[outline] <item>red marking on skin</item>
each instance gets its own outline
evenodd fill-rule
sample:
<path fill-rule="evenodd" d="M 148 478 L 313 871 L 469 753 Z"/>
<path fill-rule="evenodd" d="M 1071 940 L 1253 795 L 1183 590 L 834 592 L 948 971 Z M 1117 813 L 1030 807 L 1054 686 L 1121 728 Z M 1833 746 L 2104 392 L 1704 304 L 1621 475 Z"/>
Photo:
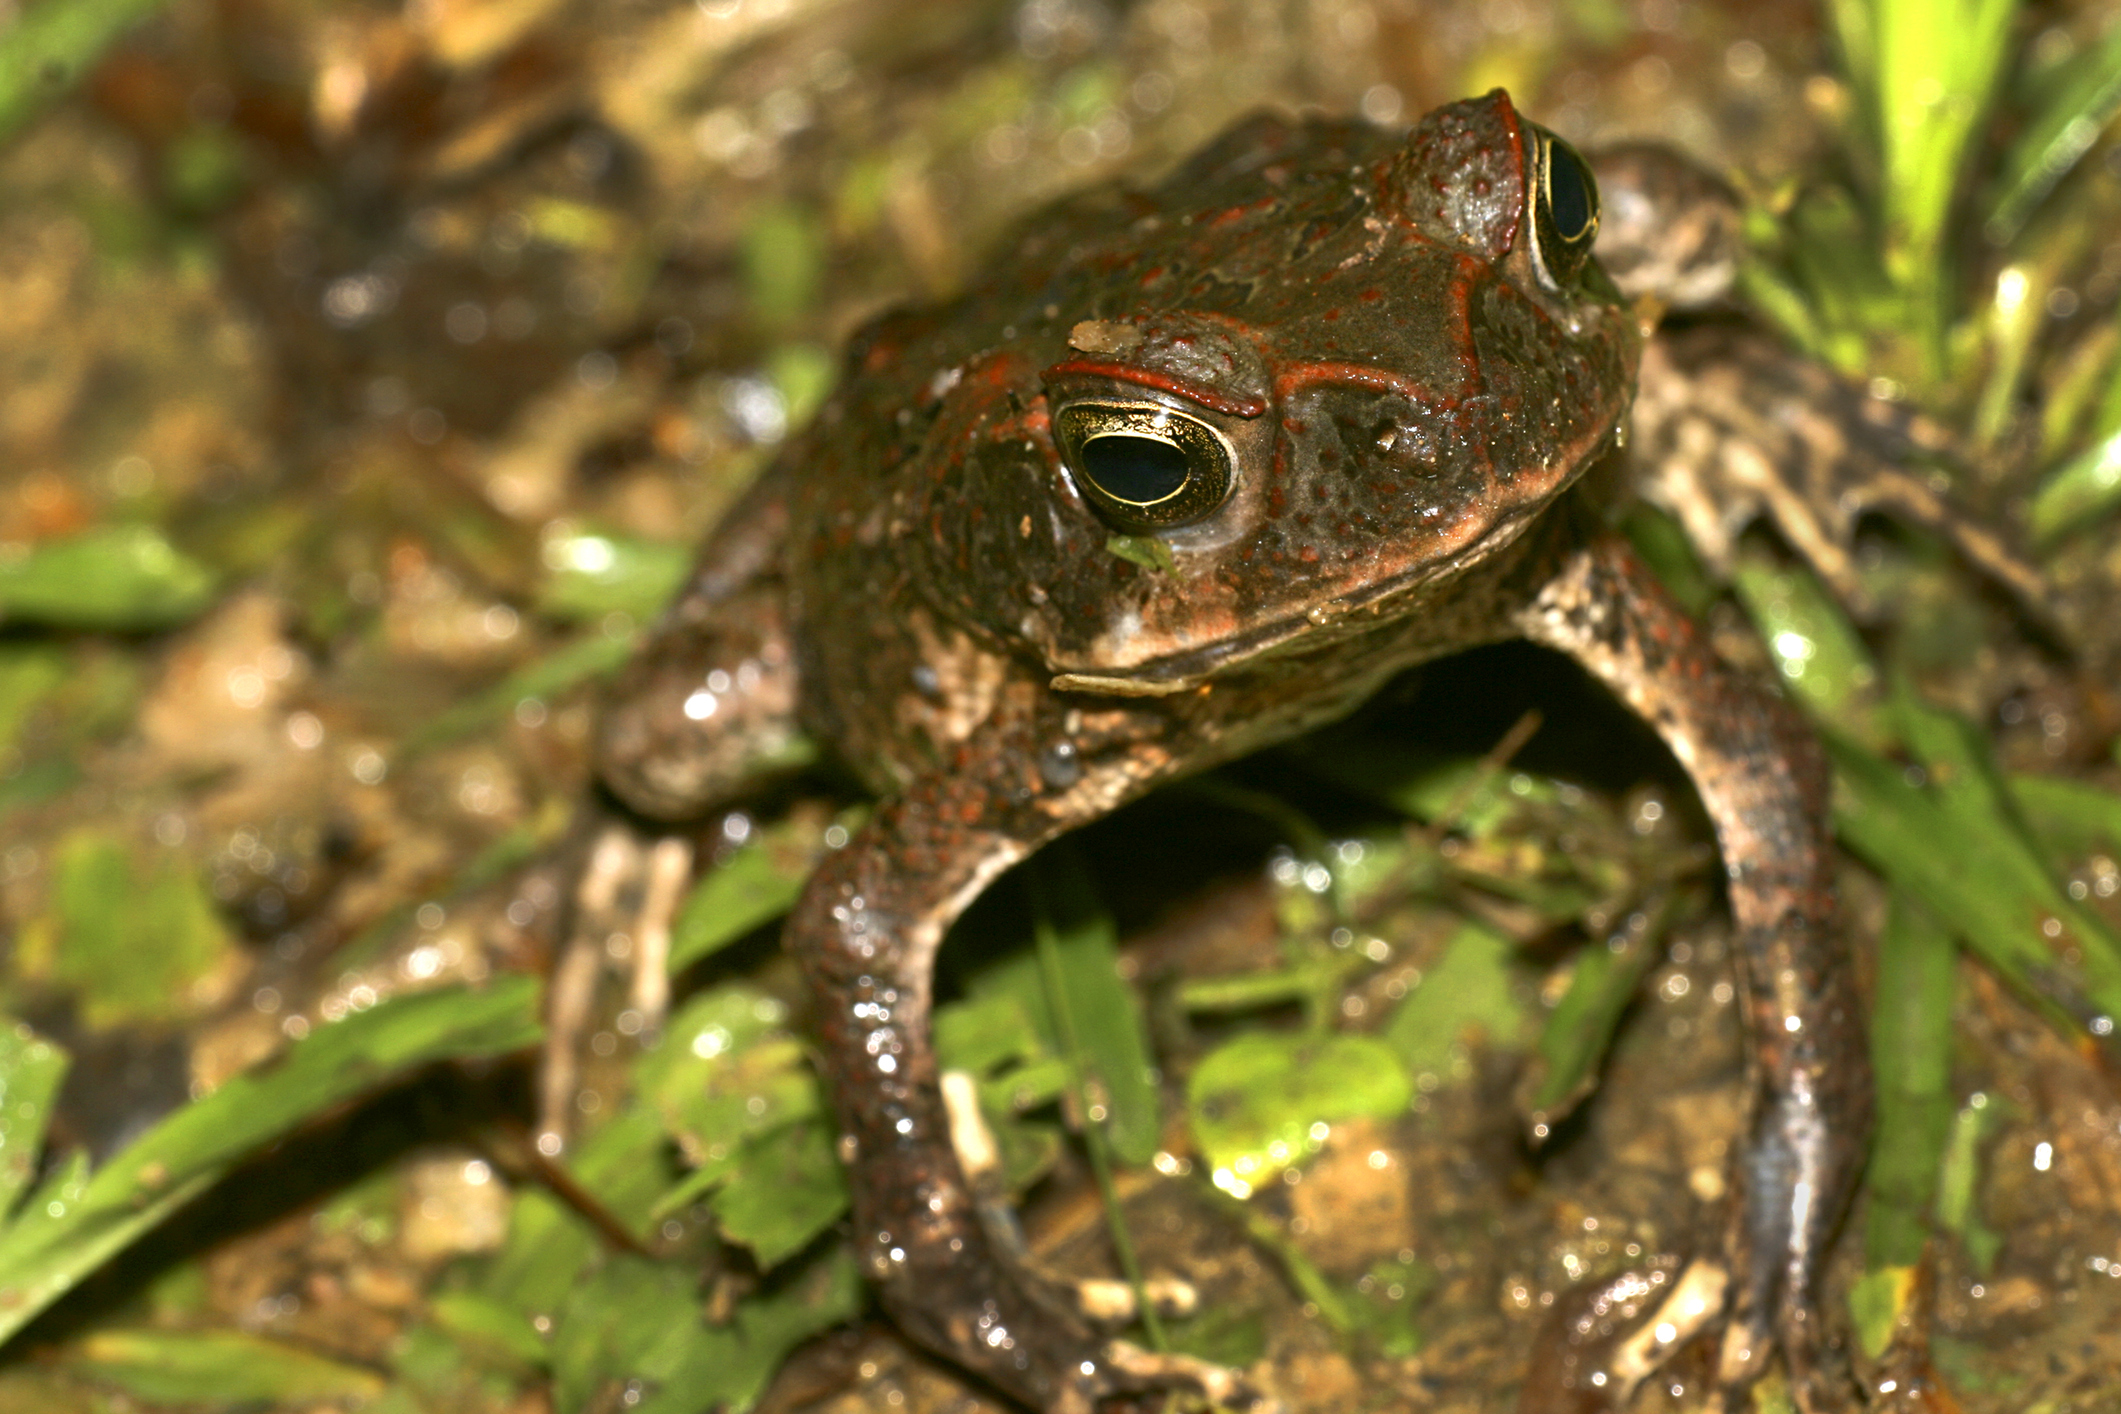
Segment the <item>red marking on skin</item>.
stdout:
<path fill-rule="evenodd" d="M 1375 288 L 1368 288 L 1358 292 L 1357 299 L 1365 303 L 1376 303 L 1384 299 L 1383 292 Z"/>
<path fill-rule="evenodd" d="M 1276 376 L 1276 395 L 1284 399 L 1297 391 L 1322 385 L 1357 387 L 1373 391 L 1398 393 L 1427 408 L 1447 410 L 1457 407 L 1465 393 L 1446 397 L 1403 375 L 1363 365 L 1337 362 L 1308 361 L 1284 366 Z"/>
<path fill-rule="evenodd" d="M 1047 368 L 1041 376 L 1047 381 L 1069 376 L 1097 376 L 1135 384 L 1176 395 L 1216 412 L 1243 418 L 1255 418 L 1267 410 L 1267 400 L 1255 397 L 1235 397 L 1168 373 L 1106 360 L 1079 358 L 1066 360 Z"/>
<path fill-rule="evenodd" d="M 1270 209 L 1276 205 L 1278 197 L 1268 196 L 1253 202 L 1237 205 L 1203 219 L 1200 224 L 1209 230 L 1238 221 L 1255 212 Z"/>

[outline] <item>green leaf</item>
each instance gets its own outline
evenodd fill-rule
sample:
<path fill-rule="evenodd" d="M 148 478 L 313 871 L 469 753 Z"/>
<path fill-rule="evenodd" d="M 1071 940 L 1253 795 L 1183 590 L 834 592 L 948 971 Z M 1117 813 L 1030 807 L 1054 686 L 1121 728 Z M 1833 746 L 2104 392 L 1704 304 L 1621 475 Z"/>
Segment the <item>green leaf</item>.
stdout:
<path fill-rule="evenodd" d="M 2098 443 L 2067 461 L 2046 476 L 2032 498 L 2028 517 L 2029 527 L 2036 540 L 2050 542 L 2062 532 L 2109 512 L 2121 501 L 2121 429 L 2117 429 Z"/>
<path fill-rule="evenodd" d="M 859 828 L 865 810 L 847 810 L 822 829 L 812 817 L 796 816 L 775 824 L 741 846 L 729 858 L 703 875 L 688 892 L 674 919 L 668 967 L 674 974 L 714 954 L 791 909 L 836 828 L 843 839 Z"/>
<path fill-rule="evenodd" d="M 1890 1344 L 1902 1316 L 1914 1299 L 1919 1270 L 1911 1266 L 1873 1267 L 1851 1286 L 1848 1300 L 1860 1347 L 1868 1359 L 1875 1361 L 1882 1357 Z"/>
<path fill-rule="evenodd" d="M 1511 1044 L 1521 1035 L 1527 1016 L 1515 996 L 1509 968 L 1515 950 L 1510 940 L 1478 923 L 1467 922 L 1454 934 L 1437 963 L 1400 1005 L 1381 1033 L 1408 1075 L 1451 1076 L 1453 1050 L 1471 1031 L 1499 1044 Z"/>
<path fill-rule="evenodd" d="M 64 0 L 60 3 L 37 5 L 15 18 L 0 36 L 0 137 L 10 133 L 49 102 L 64 94 L 96 60 L 102 51 L 131 26 L 162 8 L 163 0 Z"/>
<path fill-rule="evenodd" d="M 850 1198 L 829 1125 L 820 1120 L 791 1125 L 748 1144 L 728 1180 L 710 1203 L 724 1237 L 751 1248 L 761 1267 L 770 1269 L 802 1249 L 846 1211 Z"/>
<path fill-rule="evenodd" d="M 762 1296 L 740 1303 L 732 1326 L 716 1329 L 679 1321 L 653 1362 L 660 1387 L 642 1403 L 637 1414 L 695 1414 L 719 1406 L 729 1414 L 741 1414 L 755 1403 L 787 1353 L 812 1336 L 858 1316 L 867 1300 L 853 1256 L 842 1246 L 806 1265 L 797 1278 Z"/>
<path fill-rule="evenodd" d="M 158 529 L 143 524 L 105 526 L 63 539 L 42 542 L 0 558 L 0 622 L 23 622 L 63 628 L 139 631 L 167 628 L 191 620 L 213 601 L 214 577 L 207 568 L 173 548 Z"/>
<path fill-rule="evenodd" d="M 547 1360 L 547 1346 L 530 1319 L 515 1307 L 477 1292 L 463 1290 L 441 1292 L 428 1301 L 428 1314 L 436 1325 L 464 1346 L 487 1357 L 488 1364 L 497 1360 L 528 1368 L 542 1368 Z"/>
<path fill-rule="evenodd" d="M 944 1005 L 935 1012 L 934 1041 L 941 1069 L 963 1071 L 984 1079 L 1009 1066 L 1046 1059 L 1048 1053 L 1021 997 L 1011 992 L 991 992 Z"/>
<path fill-rule="evenodd" d="M 1918 905 L 1896 893 L 1879 946 L 1878 975 L 1871 1024 L 1871 1046 L 1878 1113 L 1870 1163 L 1866 1170 L 1866 1263 L 1873 1269 L 1912 1267 L 1920 1261 L 1927 1236 L 1953 1110 L 1949 1082 L 1956 957 L 1950 938 Z"/>
<path fill-rule="evenodd" d="M 449 988 L 394 998 L 310 1034 L 270 1065 L 239 1075 L 208 1096 L 170 1115 L 89 1178 L 79 1157 L 48 1180 L 0 1235 L 0 1342 L 6 1339 L 113 1255 L 218 1179 L 231 1165 L 321 1111 L 431 1063 L 512 1053 L 537 1043 L 537 982 L 529 977 L 510 977 L 479 991 Z"/>
<path fill-rule="evenodd" d="M 1718 594 L 1717 588 L 1701 564 L 1683 527 L 1670 515 L 1648 503 L 1640 501 L 1630 508 L 1621 525 L 1623 533 L 1664 585 L 1690 614 L 1698 617 L 1706 613 Z"/>
<path fill-rule="evenodd" d="M 1746 549 L 1734 564 L 1734 587 L 1766 645 L 1785 684 L 1815 715 L 1867 738 L 1873 733 L 1868 721 L 1878 683 L 1878 673 L 1853 626 L 1818 580 L 1806 570 L 1781 565 L 1762 553 Z"/>
<path fill-rule="evenodd" d="M 64 655 L 49 645 L 29 644 L 0 647 L 0 751 L 14 746 L 31 713 L 66 681 L 67 663 Z"/>
<path fill-rule="evenodd" d="M 2041 87 L 2045 101 L 2026 123 L 2003 162 L 1999 196 L 1984 228 L 1990 244 L 2001 248 L 2020 232 L 2032 212 L 2094 146 L 2121 106 L 2121 26 L 2110 26 L 2104 39 L 2067 63 Z"/>
<path fill-rule="evenodd" d="M 1371 1036 L 1250 1033 L 1232 1040 L 1205 1056 L 1188 1081 L 1188 1104 L 1193 1129 L 1216 1185 L 1242 1198 L 1279 1171 L 1316 1152 L 1333 1122 L 1359 1118 L 1389 1118 L 1405 1111 L 1414 1090 L 1393 1049 Z"/>
<path fill-rule="evenodd" d="M 2059 1023 L 2090 1031 L 2107 1048 L 2117 1047 L 2112 1019 L 2121 1015 L 2121 941 L 2099 915 L 2068 897 L 2053 878 L 1988 755 L 1987 741 L 1974 727 L 1949 713 L 1926 706 L 1903 687 L 1895 698 L 1894 717 L 1921 774 L 1917 785 L 1903 769 L 1828 731 L 1824 737 L 1837 768 L 1836 827 L 1843 841 L 1921 903 L 2017 990 Z"/>
<path fill-rule="evenodd" d="M 2044 846 L 2056 857 L 2067 859 L 2102 850 L 2121 852 L 2121 795 L 2083 780 L 2030 774 L 2014 774 L 2009 781 L 2010 794 L 2023 810 L 2029 825 Z"/>
<path fill-rule="evenodd" d="M 64 1363 L 91 1379 L 116 1386 L 137 1398 L 159 1402 L 231 1405 L 252 1402 L 286 1403 L 372 1399 L 384 1390 L 384 1380 L 373 1371 L 266 1338 L 232 1330 L 141 1330 L 99 1330 L 84 1337 L 67 1355 Z"/>
<path fill-rule="evenodd" d="M 0 1017 L 0 1220 L 4 1220 L 35 1174 L 52 1102 L 71 1062 L 65 1052 L 35 1034 L 27 1025 Z"/>
<path fill-rule="evenodd" d="M 576 1283 L 552 1321 L 553 1404 L 560 1414 L 573 1414 L 593 1408 L 618 1407 L 617 1399 L 599 1398 L 607 1387 L 647 1373 L 643 1367 L 652 1350 L 668 1338 L 674 1323 L 697 1325 L 696 1275 L 678 1264 L 654 1262 L 625 1253 L 614 1253 Z"/>
<path fill-rule="evenodd" d="M 637 1063 L 634 1084 L 691 1164 L 702 1171 L 684 1185 L 695 1191 L 735 1166 L 746 1141 L 821 1113 L 822 1101 L 816 1076 L 807 1063 L 802 1043 L 787 1031 L 787 1009 L 779 1000 L 750 988 L 730 985 L 694 997 L 669 1023 L 660 1047 Z M 667 1196 L 657 1211 L 669 1211 Z"/>
<path fill-rule="evenodd" d="M 218 968 L 233 942 L 186 857 L 162 850 L 138 859 L 127 842 L 92 828 L 69 834 L 55 849 L 49 907 L 24 929 L 19 964 L 25 975 L 48 978 L 74 991 L 87 1025 L 99 1029 L 122 1023 L 166 1020 L 189 1011 L 191 988 Z"/>
<path fill-rule="evenodd" d="M 685 545 L 616 535 L 582 532 L 548 538 L 541 553 L 548 573 L 539 590 L 535 607 L 545 616 L 571 622 L 594 621 L 616 611 L 643 622 L 653 618 L 675 594 L 684 579 L 692 554 Z"/>
<path fill-rule="evenodd" d="M 2002 1244 L 2002 1235 L 1984 1224 L 1979 1205 L 1979 1176 L 1982 1146 L 1997 1115 L 1998 1107 L 1985 1093 L 1975 1093 L 1957 1113 L 1951 1127 L 1938 1184 L 1937 1216 L 1940 1226 L 1960 1238 L 1978 1274 L 1990 1271 Z"/>
<path fill-rule="evenodd" d="M 485 728 L 505 718 L 527 699 L 546 699 L 617 670 L 633 652 L 637 637 L 631 633 L 615 637 L 600 631 L 588 633 L 550 651 L 511 673 L 500 683 L 442 712 L 424 727 L 408 734 L 399 744 L 398 759 L 403 760 Z"/>
<path fill-rule="evenodd" d="M 1888 248 L 1897 284 L 1919 295 L 1941 318 L 1944 289 L 1953 269 L 1943 250 L 1947 218 L 1974 137 L 1994 95 L 2006 59 L 2016 48 L 2007 39 L 2017 7 L 2015 0 L 1871 0 L 1875 68 L 1869 90 L 1875 94 Z"/>
<path fill-rule="evenodd" d="M 1128 1164 L 1144 1164 L 1155 1154 L 1162 1125 L 1153 1063 L 1141 1001 L 1120 974 L 1116 927 L 1098 899 L 1087 873 L 1073 855 L 1058 850 L 1044 857 L 1038 866 L 1055 938 L 1058 968 L 1088 1084 L 1107 1109 L 1106 1133 L 1115 1155 Z M 1061 1031 L 1036 954 L 1023 952 L 989 968 L 972 981 L 973 996 L 1013 995 L 1033 1022 L 1048 1055 L 1065 1055 Z"/>
<path fill-rule="evenodd" d="M 1519 1104 L 1535 1138 L 1541 1139 L 1594 1088 L 1598 1067 L 1645 974 L 1662 954 L 1662 944 L 1673 907 L 1669 898 L 1654 908 L 1648 927 L 1619 929 L 1602 941 L 1595 939 L 1579 951 L 1567 990 L 1547 1018 L 1519 1093 Z"/>
<path fill-rule="evenodd" d="M 792 203 L 762 202 L 753 209 L 742 236 L 741 253 L 745 289 L 760 324 L 771 329 L 786 329 L 802 320 L 815 305 L 822 280 L 826 243 L 821 220 L 817 212 Z"/>
<path fill-rule="evenodd" d="M 1115 535 L 1108 537 L 1105 548 L 1110 553 L 1153 573 L 1176 574 L 1176 561 L 1169 544 L 1159 537 L 1151 535 Z"/>

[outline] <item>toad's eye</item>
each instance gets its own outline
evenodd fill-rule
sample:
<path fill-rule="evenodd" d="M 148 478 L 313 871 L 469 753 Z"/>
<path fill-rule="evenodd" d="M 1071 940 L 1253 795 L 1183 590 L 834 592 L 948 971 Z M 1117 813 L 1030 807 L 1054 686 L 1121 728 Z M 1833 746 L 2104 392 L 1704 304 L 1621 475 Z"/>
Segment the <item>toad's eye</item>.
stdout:
<path fill-rule="evenodd" d="M 1102 517 L 1120 530 L 1137 533 L 1173 528 L 1199 520 L 1222 505 L 1234 484 L 1234 458 L 1228 442 L 1207 423 L 1162 405 L 1080 402 L 1064 405 L 1054 417 L 1055 434 L 1067 467 L 1080 491 Z"/>
<path fill-rule="evenodd" d="M 1546 278 L 1557 286 L 1567 284 L 1585 267 L 1600 224 L 1597 186 L 1587 164 L 1568 143 L 1541 128 L 1529 128 L 1535 144 L 1534 181 L 1531 199 L 1535 258 Z"/>

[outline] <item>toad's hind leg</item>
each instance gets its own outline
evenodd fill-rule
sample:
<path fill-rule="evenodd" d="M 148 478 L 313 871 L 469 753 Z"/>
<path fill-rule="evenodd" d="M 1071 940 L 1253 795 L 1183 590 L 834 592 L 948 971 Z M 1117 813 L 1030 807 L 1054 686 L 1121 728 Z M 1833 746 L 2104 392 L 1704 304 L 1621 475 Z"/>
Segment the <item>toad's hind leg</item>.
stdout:
<path fill-rule="evenodd" d="M 785 479 L 771 471 L 733 508 L 706 543 L 684 588 L 609 692 L 596 746 L 599 775 L 629 806 L 653 818 L 675 820 L 697 816 L 807 758 L 797 718 L 799 684 L 781 560 L 787 525 Z"/>
<path fill-rule="evenodd" d="M 1654 726 L 1691 777 L 1714 824 L 1727 875 L 1756 1092 L 1753 1123 L 1738 1170 L 1743 1215 L 1732 1233 L 1736 1288 L 1722 1355 L 1722 1378 L 1741 1387 L 1758 1377 L 1775 1343 L 1781 1344 L 1801 1409 L 1826 1408 L 1812 1387 L 1817 1326 L 1816 1285 L 1826 1245 L 1856 1178 L 1869 1119 L 1870 1079 L 1857 997 L 1836 931 L 1826 763 L 1817 742 L 1782 699 L 1728 667 L 1623 541 L 1609 533 L 1570 553 L 1519 619 L 1525 636 L 1571 655 Z"/>
<path fill-rule="evenodd" d="M 795 908 L 785 936 L 808 978 L 853 1190 L 856 1249 L 894 1318 L 906 1333 L 1048 1414 L 1087 1414 L 1104 1394 L 1130 1389 L 1187 1385 L 1225 1403 L 1239 1390 L 1225 1371 L 1175 1356 L 1154 1356 L 1097 1336 L 1077 1297 L 1032 1273 L 1012 1235 L 982 1222 L 982 1196 L 957 1158 L 931 1038 L 931 976 L 935 954 L 949 925 L 992 880 L 1050 837 L 1145 786 L 1160 771 L 1160 757 L 1123 750 L 1059 788 L 1038 772 L 1037 732 L 1000 730 L 991 728 L 884 806 L 846 846 L 827 857 Z"/>

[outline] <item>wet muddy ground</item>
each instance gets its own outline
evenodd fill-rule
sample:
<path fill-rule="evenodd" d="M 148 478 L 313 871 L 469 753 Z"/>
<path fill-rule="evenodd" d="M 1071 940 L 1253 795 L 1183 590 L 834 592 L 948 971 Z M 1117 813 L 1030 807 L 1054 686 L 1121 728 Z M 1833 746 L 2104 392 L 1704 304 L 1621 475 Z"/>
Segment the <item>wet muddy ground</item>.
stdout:
<path fill-rule="evenodd" d="M 2027 4 L 2001 30 L 2002 82 L 1972 138 L 1931 283 L 1941 335 L 1866 244 L 1862 85 L 1813 7 L 1662 0 L 1138 0 L 855 0 L 0 1 L 0 582 L 0 1010 L 28 1027 L 0 1040 L 0 1411 L 298 1410 L 967 1409 L 995 1403 L 896 1339 L 850 1280 L 801 1032 L 802 997 L 771 933 L 789 891 L 862 801 L 830 764 L 683 835 L 670 1023 L 657 1032 L 629 978 L 641 899 L 584 900 L 618 816 L 586 761 L 599 685 L 676 582 L 692 544 L 821 398 L 841 339 L 883 307 L 952 291 L 1046 198 L 1155 171 L 1257 107 L 1357 114 L 1388 127 L 1491 85 L 1580 145 L 1651 136 L 1731 172 L 1757 209 L 1754 308 L 1876 391 L 1922 402 L 1961 440 L 1951 494 L 2030 552 L 2056 587 L 2058 625 L 2039 626 L 1917 532 L 1873 516 L 1856 543 L 1873 610 L 1854 628 L 1770 532 L 1749 535 L 1729 582 L 1693 586 L 1723 652 L 1773 674 L 1841 739 L 1851 963 L 1878 1004 L 1891 1146 L 1846 1224 L 1822 1312 L 1835 1366 L 1879 1408 L 1954 1408 L 1879 1387 L 1921 1369 L 1894 1317 L 1929 1325 L 1930 1374 L 1965 1411 L 2092 1411 L 2121 1404 L 2121 764 L 2121 554 L 2096 449 L 2121 431 L 2121 154 L 2104 107 L 2054 181 L 2022 197 L 2023 138 L 2121 58 L 2111 4 Z M 1743 1069 L 1706 828 L 1670 758 L 1563 664 L 1504 648 L 1399 684 L 1354 727 L 1153 799 L 1086 834 L 1069 946 L 1116 961 L 1157 1064 L 1116 1184 L 1144 1268 L 1197 1282 L 1206 1305 L 1167 1333 L 1176 1346 L 1248 1367 L 1294 1410 L 1509 1408 L 1541 1320 L 1584 1279 L 1712 1246 Z M 990 1079 L 1041 1250 L 1074 1271 L 1112 1271 L 1108 1225 L 1052 1045 L 993 1049 Z M 1257 1039 L 1333 1036 L 1385 1047 L 1406 1094 L 1311 1089 L 1226 1122 L 1189 1082 Z M 969 1033 L 1022 1002 L 1023 892 L 1006 883 L 957 930 L 943 972 Z M 535 1017 L 559 958 L 590 957 L 563 1155 L 543 1154 Z M 257 1135 L 223 1152 L 163 1129 L 263 1064 Z M 97 1247 L 68 1155 L 137 1171 L 111 1203 L 157 1221 Z M 1548 1142 L 1531 1144 L 1522 1111 L 1567 1044 L 1590 1056 Z M 1553 1021 L 1603 948 L 1632 980 L 1579 1032 Z M 1632 1410 L 1712 1409 L 1699 1350 L 1647 1383 Z M 1209 1180 L 1224 1149 L 1258 1157 L 1247 1201 Z M 291 1058 L 336 1033 L 364 1038 L 306 1072 Z M 1538 728 L 1507 761 L 1480 761 L 1532 711 Z M 35 37 L 65 7 L 90 38 Z"/>

